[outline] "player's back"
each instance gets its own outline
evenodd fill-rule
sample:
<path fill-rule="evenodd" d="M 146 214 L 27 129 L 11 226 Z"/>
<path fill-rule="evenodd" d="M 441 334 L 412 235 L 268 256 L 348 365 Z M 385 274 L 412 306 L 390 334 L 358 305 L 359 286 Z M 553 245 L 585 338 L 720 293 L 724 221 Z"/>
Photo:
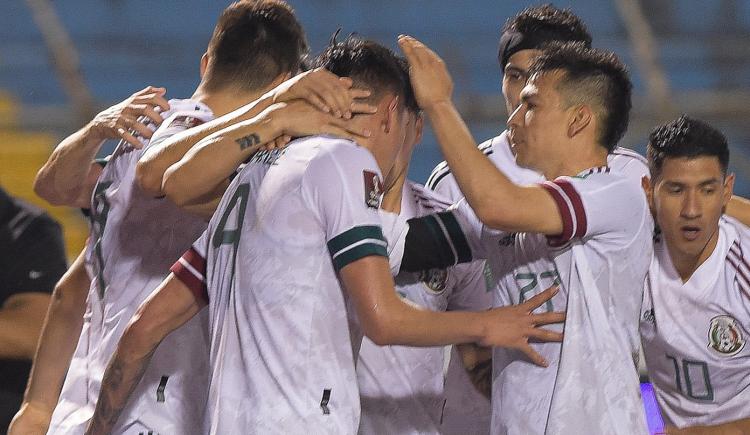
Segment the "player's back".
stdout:
<path fill-rule="evenodd" d="M 347 315 L 347 299 L 338 281 L 336 271 L 353 261 L 375 251 L 387 256 L 377 211 L 381 176 L 374 159 L 368 151 L 347 140 L 317 136 L 293 141 L 286 149 L 258 153 L 229 186 L 205 234 L 195 245 L 200 254 L 206 253 L 211 336 L 211 387 L 209 395 L 210 433 L 355 433 L 359 419 L 359 400 L 354 364 L 361 337 L 355 321 Z"/>
<path fill-rule="evenodd" d="M 181 210 L 166 198 L 153 198 L 141 190 L 135 180 L 136 165 L 146 148 L 172 135 L 212 118 L 212 112 L 203 104 L 190 100 L 170 100 L 170 110 L 161 115 L 166 119 L 141 150 L 123 142 L 117 146 L 97 182 L 92 199 L 91 234 L 87 247 L 87 259 L 93 272 L 83 329 L 52 422 L 51 433 L 81 433 L 87 418 L 91 417 L 104 372 L 125 328 L 138 307 L 168 273 L 170 265 L 185 251 L 206 226 L 204 221 Z M 202 422 L 202 406 L 206 393 L 207 348 L 206 315 L 194 319 L 182 330 L 169 335 L 159 347 L 113 433 L 136 433 L 140 430 L 179 433 L 196 433 L 196 426 Z"/>
<path fill-rule="evenodd" d="M 745 345 L 750 336 L 750 269 L 747 254 L 750 250 L 750 229 L 730 217 L 722 217 L 719 223 L 719 235 L 715 250 L 684 284 L 672 263 L 665 241 L 660 237 L 655 244 L 655 253 L 649 270 L 641 317 L 641 334 L 650 378 L 654 385 L 665 423 L 679 427 L 702 425 L 711 426 L 750 417 L 750 346 Z"/>

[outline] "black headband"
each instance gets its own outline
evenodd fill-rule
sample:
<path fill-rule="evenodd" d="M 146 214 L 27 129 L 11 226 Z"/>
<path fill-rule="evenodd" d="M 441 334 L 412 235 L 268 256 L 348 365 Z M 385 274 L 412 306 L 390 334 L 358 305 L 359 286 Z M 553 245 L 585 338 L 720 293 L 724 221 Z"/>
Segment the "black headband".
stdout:
<path fill-rule="evenodd" d="M 546 44 L 557 41 L 562 42 L 573 41 L 569 38 L 561 37 L 560 32 L 548 31 L 538 29 L 530 33 L 524 33 L 516 31 L 507 31 L 503 33 L 500 39 L 498 54 L 498 58 L 503 72 L 512 55 L 519 51 L 529 49 L 536 49 L 541 50 Z"/>

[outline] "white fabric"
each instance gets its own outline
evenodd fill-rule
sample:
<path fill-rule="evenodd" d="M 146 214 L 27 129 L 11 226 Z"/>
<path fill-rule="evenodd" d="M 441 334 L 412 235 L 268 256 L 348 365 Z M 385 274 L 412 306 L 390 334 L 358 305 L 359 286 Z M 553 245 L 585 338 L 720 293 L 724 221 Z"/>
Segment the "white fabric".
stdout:
<path fill-rule="evenodd" d="M 750 417 L 750 347 L 746 344 L 750 337 L 750 274 L 746 254 L 750 249 L 750 230 L 735 220 L 725 217 L 720 220 L 718 242 L 711 255 L 684 284 L 672 264 L 665 242 L 660 241 L 655 244 L 655 254 L 649 270 L 641 317 L 641 332 L 649 375 L 654 386 L 665 423 L 679 427 L 719 424 Z"/>
<path fill-rule="evenodd" d="M 87 260 L 93 271 L 82 332 L 50 424 L 49 434 L 81 434 L 92 416 L 104 372 L 124 330 L 137 308 L 165 277 L 170 266 L 190 245 L 205 227 L 205 223 L 179 209 L 166 199 L 154 199 L 142 192 L 135 182 L 136 163 L 144 151 L 121 142 L 115 150 L 97 183 L 92 200 L 92 227 L 87 249 Z M 161 434 L 174 433 L 186 434 L 197 433 L 203 419 L 203 405 L 207 391 L 207 356 L 206 315 L 200 315 L 162 342 L 114 429 L 113 434 L 140 434 L 142 426 Z M 152 137 L 151 142 L 158 142 L 193 125 L 212 119 L 213 115 L 208 107 L 199 102 L 190 100 L 169 100 L 170 110 L 162 115 L 166 119 Z M 168 376 L 161 401 L 159 393 L 163 376 Z"/>

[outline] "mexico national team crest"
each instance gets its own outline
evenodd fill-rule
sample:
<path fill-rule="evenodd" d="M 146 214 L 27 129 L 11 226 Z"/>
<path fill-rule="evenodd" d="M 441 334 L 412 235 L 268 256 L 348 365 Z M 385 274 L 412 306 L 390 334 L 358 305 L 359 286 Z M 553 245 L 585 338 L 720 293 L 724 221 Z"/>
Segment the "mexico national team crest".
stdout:
<path fill-rule="evenodd" d="M 365 204 L 371 208 L 379 208 L 380 204 L 381 196 L 383 193 L 383 188 L 382 183 L 378 174 L 374 172 L 363 169 L 365 199 Z"/>
<path fill-rule="evenodd" d="M 445 291 L 447 284 L 447 279 L 448 275 L 447 270 L 443 269 L 430 269 L 430 270 L 421 272 L 419 278 L 430 291 L 435 294 L 440 294 Z"/>
<path fill-rule="evenodd" d="M 742 333 L 735 319 L 726 315 L 721 315 L 711 319 L 709 330 L 709 347 L 722 354 L 728 356 L 733 356 L 742 350 L 745 344 L 745 340 L 742 336 Z"/>

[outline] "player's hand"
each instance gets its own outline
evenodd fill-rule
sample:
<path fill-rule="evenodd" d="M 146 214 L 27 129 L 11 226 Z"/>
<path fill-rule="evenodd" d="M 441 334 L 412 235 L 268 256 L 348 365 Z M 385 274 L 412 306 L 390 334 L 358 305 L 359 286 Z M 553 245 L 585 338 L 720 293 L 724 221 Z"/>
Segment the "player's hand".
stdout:
<path fill-rule="evenodd" d="M 351 79 L 346 77 L 340 77 L 322 68 L 317 68 L 298 75 L 286 81 L 273 90 L 273 103 L 288 102 L 298 99 L 303 99 L 322 111 L 340 118 L 350 119 L 352 115 L 359 112 L 358 100 L 370 96 L 370 90 L 352 88 L 353 83 Z"/>
<path fill-rule="evenodd" d="M 453 86 L 452 80 L 443 60 L 427 46 L 410 36 L 400 35 L 398 39 L 398 44 L 408 60 L 410 68 L 409 73 L 412 87 L 419 106 L 426 111 L 437 104 L 451 101 Z"/>
<path fill-rule="evenodd" d="M 142 144 L 136 137 L 151 138 L 152 130 L 146 125 L 152 123 L 157 126 L 161 124 L 163 119 L 159 113 L 169 109 L 168 103 L 164 96 L 167 91 L 163 88 L 149 86 L 135 93 L 123 101 L 97 114 L 89 124 L 89 128 L 93 137 L 100 140 L 113 139 L 122 139 L 136 148 L 141 148 Z"/>
<path fill-rule="evenodd" d="M 546 367 L 548 364 L 541 355 L 530 346 L 528 342 L 561 342 L 563 338 L 563 333 L 538 328 L 542 325 L 564 322 L 566 313 L 556 312 L 550 312 L 539 314 L 532 314 L 533 310 L 537 308 L 552 298 L 559 290 L 558 286 L 553 286 L 523 303 L 518 305 L 493 309 L 488 311 L 489 320 L 487 324 L 485 337 L 479 344 L 483 346 L 497 346 L 516 349 L 526 354 L 533 363 Z"/>
<path fill-rule="evenodd" d="M 45 407 L 39 406 L 28 402 L 24 402 L 19 410 L 14 417 L 8 429 L 8 435 L 42 435 L 46 434 L 49 426 L 52 414 L 50 410 Z"/>
<path fill-rule="evenodd" d="M 262 116 L 268 117 L 274 124 L 277 138 L 273 145 L 285 144 L 292 137 L 296 137 L 323 134 L 333 135 L 355 141 L 370 136 L 371 132 L 367 129 L 358 125 L 357 119 L 349 119 L 339 118 L 329 113 L 322 112 L 311 104 L 303 100 L 296 100 L 286 103 L 278 103 L 268 107 Z M 377 109 L 373 107 L 373 113 Z"/>

